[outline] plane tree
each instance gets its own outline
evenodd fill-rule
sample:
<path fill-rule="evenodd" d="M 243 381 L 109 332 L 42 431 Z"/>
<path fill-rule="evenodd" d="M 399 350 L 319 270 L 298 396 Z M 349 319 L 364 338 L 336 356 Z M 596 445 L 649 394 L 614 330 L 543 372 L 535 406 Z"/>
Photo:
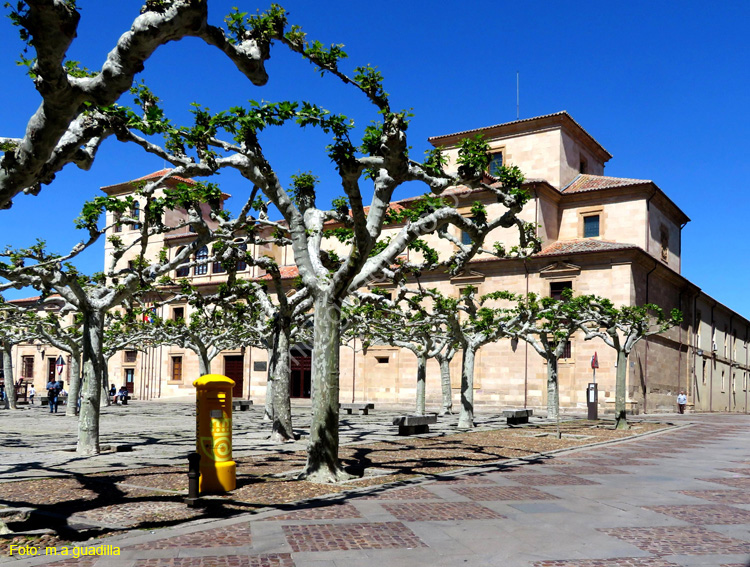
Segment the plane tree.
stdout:
<path fill-rule="evenodd" d="M 618 308 L 608 299 L 596 296 L 592 296 L 586 314 L 590 321 L 581 323 L 580 328 L 584 331 L 586 340 L 597 338 L 603 340 L 605 344 L 617 352 L 617 361 L 615 395 L 615 416 L 617 429 L 628 429 L 626 410 L 626 400 L 628 357 L 637 343 L 646 337 L 663 333 L 672 327 L 681 324 L 683 320 L 682 312 L 675 308 L 667 315 L 661 307 L 651 303 L 638 306 L 622 306 Z"/>
<path fill-rule="evenodd" d="M 12 348 L 19 344 L 31 342 L 41 338 L 36 325 L 36 316 L 32 310 L 21 308 L 6 302 L 0 294 L 0 346 L 2 350 L 3 374 L 5 389 L 5 409 L 18 410 L 12 361 Z"/>

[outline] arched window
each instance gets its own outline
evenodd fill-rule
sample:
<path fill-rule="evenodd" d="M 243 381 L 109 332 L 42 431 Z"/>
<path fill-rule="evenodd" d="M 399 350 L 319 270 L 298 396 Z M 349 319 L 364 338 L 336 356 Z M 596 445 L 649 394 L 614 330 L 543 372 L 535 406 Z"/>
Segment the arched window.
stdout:
<path fill-rule="evenodd" d="M 189 268 L 186 266 L 181 266 L 176 269 L 176 277 L 181 278 L 187 277 L 189 274 Z M 185 247 L 180 247 L 182 248 L 178 249 L 177 254 L 178 255 L 183 251 Z"/>
<path fill-rule="evenodd" d="M 138 230 L 141 228 L 141 224 L 138 222 L 140 219 L 140 203 L 137 201 L 135 201 L 131 209 L 131 215 L 136 221 L 132 226 L 133 230 Z"/>
<path fill-rule="evenodd" d="M 197 251 L 195 257 L 196 261 L 205 261 L 208 257 L 208 250 L 207 246 L 203 246 L 202 248 Z M 194 275 L 204 275 L 208 273 L 208 264 L 204 262 L 203 264 L 199 264 L 194 267 Z"/>

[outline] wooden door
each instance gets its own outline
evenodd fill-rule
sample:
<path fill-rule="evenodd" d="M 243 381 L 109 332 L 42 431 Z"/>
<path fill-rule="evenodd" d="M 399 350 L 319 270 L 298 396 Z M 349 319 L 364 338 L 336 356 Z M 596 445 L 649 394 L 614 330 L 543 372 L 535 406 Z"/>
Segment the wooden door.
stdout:
<path fill-rule="evenodd" d="M 243 385 L 244 387 L 243 372 L 244 362 L 242 356 L 224 356 L 224 375 L 231 379 L 235 382 L 232 394 L 233 398 L 239 399 L 243 397 Z"/>

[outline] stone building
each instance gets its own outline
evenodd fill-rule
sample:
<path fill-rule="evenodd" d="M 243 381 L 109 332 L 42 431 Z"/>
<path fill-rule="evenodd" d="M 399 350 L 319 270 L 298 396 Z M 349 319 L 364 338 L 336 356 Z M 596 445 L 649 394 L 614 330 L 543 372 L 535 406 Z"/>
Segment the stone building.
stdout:
<path fill-rule="evenodd" d="M 444 148 L 451 168 L 455 163 L 458 142 L 464 137 L 481 134 L 489 144 L 495 163 L 517 165 L 526 175 L 525 187 L 532 196 L 520 215 L 537 226 L 543 249 L 529 260 L 499 259 L 478 255 L 458 277 L 427 273 L 422 280 L 454 297 L 463 286 L 474 285 L 482 294 L 501 289 L 555 296 L 568 286 L 575 293 L 592 293 L 608 297 L 617 305 L 656 303 L 666 311 L 677 307 L 685 314 L 683 325 L 641 341 L 628 359 L 628 402 L 638 412 L 675 411 L 678 390 L 685 390 L 696 411 L 748 411 L 748 389 L 750 321 L 713 299 L 681 275 L 682 230 L 690 219 L 653 181 L 604 176 L 604 168 L 611 155 L 565 111 L 559 113 L 431 138 L 430 143 Z M 474 398 L 477 405 L 546 408 L 546 369 L 544 361 L 527 345 L 506 340 L 483 347 L 477 355 Z M 416 358 L 407 350 L 375 345 L 363 353 L 359 341 L 341 347 L 341 401 L 369 401 L 381 404 L 413 405 L 416 391 Z M 111 382 L 127 385 L 137 398 L 146 399 L 193 394 L 192 382 L 197 376 L 197 360 L 194 354 L 174 346 L 120 352 L 109 361 Z M 600 366 L 596 373 L 602 409 L 613 407 L 616 353 L 600 341 L 585 341 L 574 335 L 559 366 L 560 402 L 563 409 L 585 408 L 585 387 L 592 380 L 591 358 L 596 352 Z M 236 380 L 235 396 L 264 400 L 267 369 L 266 351 L 249 348 L 223 353 L 213 361 L 212 371 Z M 20 375 L 42 387 L 56 352 L 29 344 L 14 350 L 14 364 Z M 296 349 L 292 375 L 294 397 L 303 399 L 310 396 L 310 350 L 301 345 Z M 468 212 L 475 201 L 484 203 L 490 216 L 504 212 L 491 193 L 459 188 L 447 193 L 460 211 Z M 196 285 L 213 286 L 225 278 L 221 265 L 206 265 L 189 273 L 182 271 L 175 276 L 191 278 Z M 290 282 L 296 275 L 291 249 L 267 247 L 250 252 L 273 256 Z M 428 362 L 427 404 L 437 408 L 440 402 L 439 370 L 436 361 Z M 187 229 L 167 235 L 156 247 L 166 246 L 173 254 L 192 237 Z M 103 188 L 105 194 L 120 195 L 131 192 L 136 184 L 163 175 L 163 171 L 136 180 Z M 189 314 L 185 305 L 168 305 L 162 317 L 175 318 Z M 513 233 L 497 229 L 487 239 L 513 245 Z M 454 358 L 452 371 L 455 400 L 459 396 L 460 358 Z M 263 278 L 259 268 L 242 266 L 241 277 Z M 451 244 L 432 236 L 430 243 L 443 252 L 450 251 Z M 385 228 L 384 236 L 401 229 L 399 225 Z M 121 238 L 126 239 L 131 228 L 123 226 Z M 178 178 L 167 183 L 192 181 Z"/>

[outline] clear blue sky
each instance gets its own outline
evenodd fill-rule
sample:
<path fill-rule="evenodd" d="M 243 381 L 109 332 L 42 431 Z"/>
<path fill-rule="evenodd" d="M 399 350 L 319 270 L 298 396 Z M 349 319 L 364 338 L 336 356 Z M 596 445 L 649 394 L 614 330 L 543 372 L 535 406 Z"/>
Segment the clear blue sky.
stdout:
<path fill-rule="evenodd" d="M 748 2 L 538 2 L 339 1 L 315 2 L 296 0 L 282 3 L 313 40 L 345 44 L 349 57 L 344 69 L 371 62 L 383 72 L 394 107 L 411 108 L 415 114 L 408 132 L 414 155 L 423 155 L 428 137 L 513 120 L 516 116 L 516 71 L 520 72 L 522 118 L 566 110 L 614 155 L 604 174 L 653 180 L 693 219 L 683 230 L 683 274 L 713 297 L 750 318 L 750 298 L 746 290 L 750 269 L 743 251 L 750 201 L 745 185 L 750 176 L 750 111 L 750 52 L 747 43 Z M 220 55 L 197 40 L 189 39 L 160 48 L 142 75 L 175 118 L 185 117 L 189 102 L 198 101 L 216 111 L 251 100 L 309 100 L 356 119 L 360 127 L 376 117 L 367 103 L 331 78 L 321 79 L 311 66 L 277 46 L 267 66 L 271 77 L 267 87 L 254 88 Z M 71 226 L 84 200 L 97 194 L 98 187 L 132 179 L 161 168 L 163 162 L 111 140 L 102 148 L 90 173 L 68 166 L 38 197 L 18 196 L 11 211 L 0 211 L 0 245 L 26 246 L 41 236 L 53 250 L 66 251 L 81 238 Z M 95 70 L 139 11 L 140 2 L 79 0 L 83 20 L 68 56 Z M 23 47 L 7 18 L 0 22 L 0 135 L 20 136 L 39 99 L 30 81 L 14 63 Z M 326 184 L 325 199 L 339 195 L 324 148 L 326 136 L 286 128 L 263 137 L 264 145 L 283 179 L 300 170 L 313 170 Z M 251 13 L 268 4 L 208 0 L 212 21 L 217 24 L 234 4 Z M 239 197 L 247 194 L 247 186 L 228 173 L 221 176 L 222 189 Z M 101 270 L 101 251 L 96 249 L 79 263 L 85 271 Z M 399 198 L 421 189 L 407 186 Z"/>

